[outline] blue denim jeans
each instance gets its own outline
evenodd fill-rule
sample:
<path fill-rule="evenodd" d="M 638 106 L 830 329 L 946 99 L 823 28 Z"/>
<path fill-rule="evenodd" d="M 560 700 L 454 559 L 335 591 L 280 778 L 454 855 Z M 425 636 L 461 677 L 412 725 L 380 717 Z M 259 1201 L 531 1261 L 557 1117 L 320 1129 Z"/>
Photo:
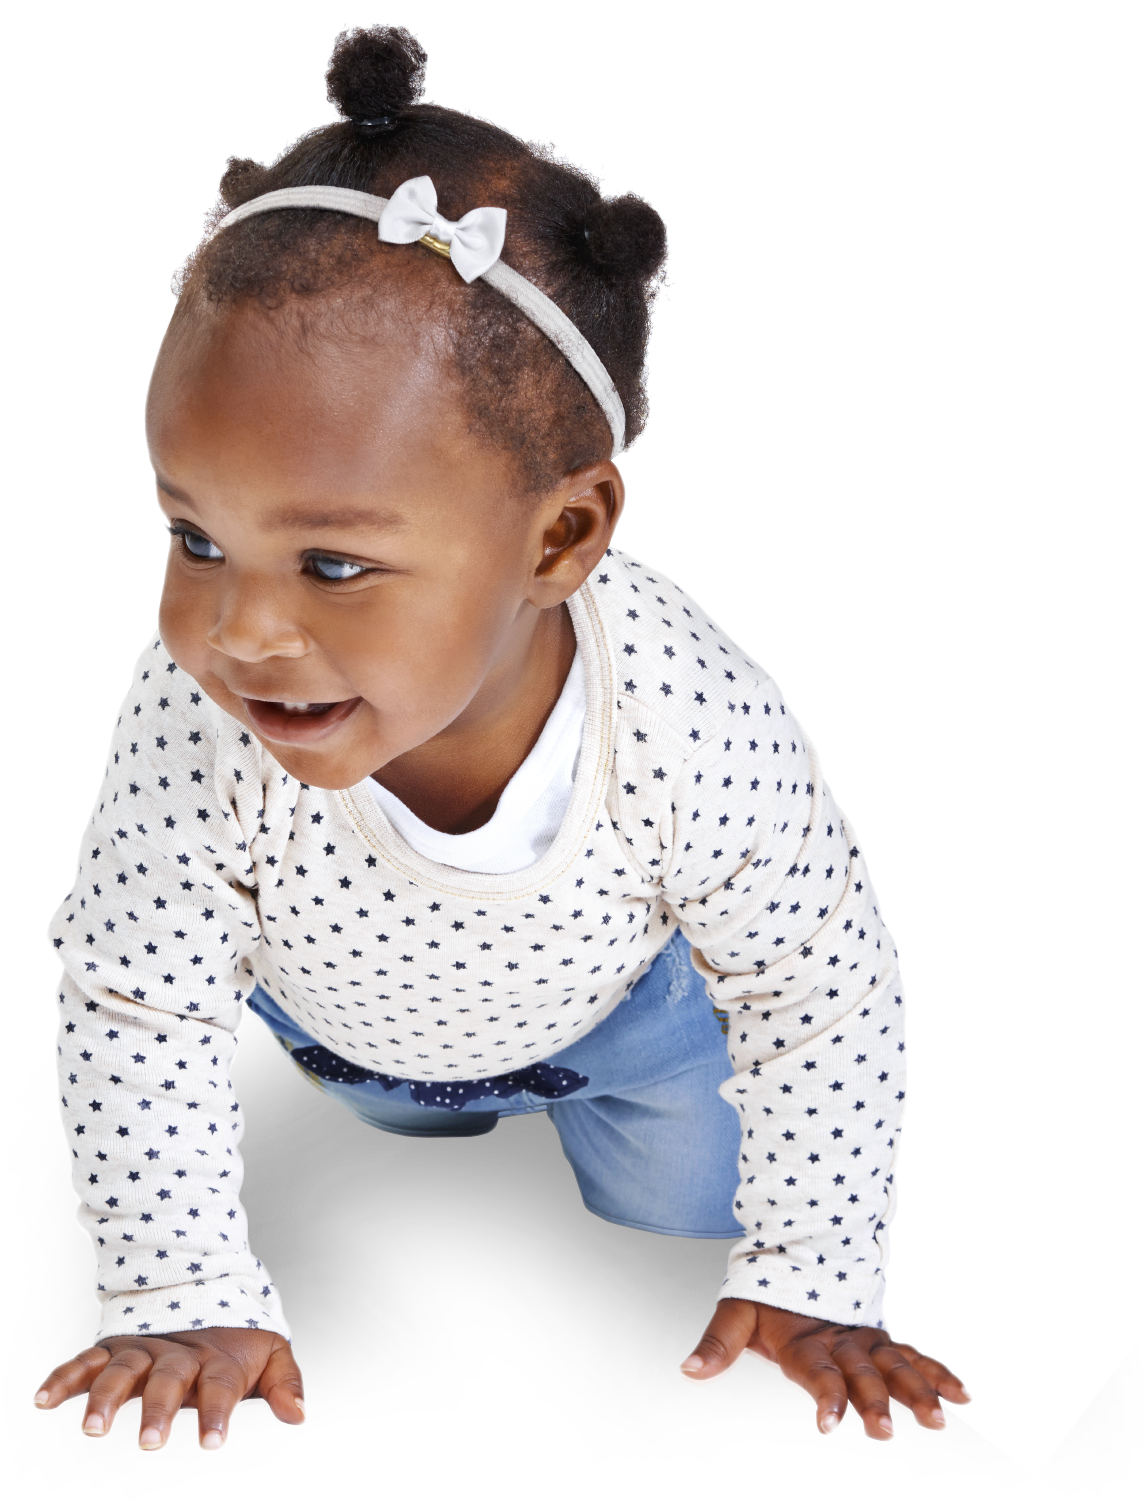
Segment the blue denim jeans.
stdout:
<path fill-rule="evenodd" d="M 586 1083 L 555 1101 L 521 1090 L 499 1102 L 487 1097 L 451 1111 L 415 1103 L 406 1084 L 388 1090 L 374 1078 L 353 1083 L 321 1079 L 298 1064 L 311 1082 L 373 1127 L 408 1136 L 477 1136 L 494 1128 L 500 1117 L 546 1110 L 556 1129 L 587 1209 L 609 1221 L 638 1229 L 698 1238 L 737 1238 L 744 1234 L 731 1209 L 737 1188 L 740 1137 L 737 1113 L 718 1095 L 718 1087 L 731 1073 L 726 1044 L 727 1016 L 714 1009 L 691 962 L 688 943 L 677 932 L 613 1012 L 576 1042 L 544 1061 L 583 1076 Z M 288 1053 L 318 1046 L 259 987 L 248 1000 Z"/>

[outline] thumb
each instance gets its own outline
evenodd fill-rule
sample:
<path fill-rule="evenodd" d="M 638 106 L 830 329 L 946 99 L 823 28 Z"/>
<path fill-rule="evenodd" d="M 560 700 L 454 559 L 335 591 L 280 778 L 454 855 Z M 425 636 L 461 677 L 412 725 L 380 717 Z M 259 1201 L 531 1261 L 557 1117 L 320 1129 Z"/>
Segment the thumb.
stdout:
<path fill-rule="evenodd" d="M 300 1424 L 305 1418 L 301 1372 L 294 1358 L 290 1345 L 283 1340 L 272 1352 L 266 1363 L 258 1385 L 258 1394 L 266 1401 L 277 1418 L 289 1424 Z"/>
<path fill-rule="evenodd" d="M 737 1359 L 755 1331 L 758 1306 L 747 1300 L 725 1299 L 718 1302 L 716 1311 L 692 1354 L 681 1364 L 681 1370 L 689 1377 L 704 1379 L 720 1374 Z"/>

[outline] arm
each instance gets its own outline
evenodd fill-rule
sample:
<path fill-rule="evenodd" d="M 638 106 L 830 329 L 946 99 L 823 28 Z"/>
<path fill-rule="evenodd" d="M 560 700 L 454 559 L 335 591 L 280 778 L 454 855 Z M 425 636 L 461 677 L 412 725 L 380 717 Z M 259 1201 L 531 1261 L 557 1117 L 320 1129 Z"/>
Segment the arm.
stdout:
<path fill-rule="evenodd" d="M 892 939 L 883 925 L 859 847 L 825 784 L 814 757 L 771 683 L 756 693 L 775 729 L 710 740 L 687 761 L 673 791 L 673 840 L 666 889 L 713 1002 L 729 1014 L 729 1052 L 735 1073 L 721 1091 L 740 1113 L 743 1127 L 742 1182 L 735 1212 L 748 1233 L 732 1254 L 725 1293 L 827 1318 L 879 1322 L 886 1227 L 893 1209 L 893 1156 L 904 1096 L 901 988 Z"/>
<path fill-rule="evenodd" d="M 200 1020 L 107 998 L 97 1003 L 66 974 L 59 992 L 61 1019 L 58 1058 L 65 1129 L 71 1150 L 73 1181 L 81 1198 L 80 1215 L 96 1246 L 98 1290 L 103 1310 L 98 1338 L 230 1326 L 287 1332 L 276 1290 L 247 1243 L 245 1214 L 239 1200 L 243 1166 L 237 1150 L 243 1121 L 228 1074 L 236 1043 L 227 1015 Z"/>
<path fill-rule="evenodd" d="M 52 1374 L 36 1401 L 49 1407 L 91 1386 L 86 1432 L 105 1432 L 119 1403 L 145 1387 L 144 1432 L 162 1437 L 185 1394 L 197 1394 L 205 1443 L 224 1434 L 231 1404 L 247 1391 L 273 1392 L 286 1421 L 297 1422 L 300 1387 L 277 1292 L 249 1245 L 240 1201 L 242 1116 L 228 1076 L 248 979 L 243 964 L 260 939 L 249 830 L 265 830 L 258 747 L 210 704 L 156 643 L 142 658 L 113 740 L 107 775 L 84 843 L 75 886 L 53 921 L 52 938 L 66 969 L 58 994 L 61 1102 L 82 1220 L 95 1240 L 102 1318 L 98 1345 Z"/>
<path fill-rule="evenodd" d="M 881 1317 L 887 1226 L 894 1209 L 894 1158 L 905 1094 L 902 990 L 893 942 L 883 922 L 857 840 L 826 786 L 815 757 L 773 683 L 764 680 L 737 709 L 754 714 L 753 729 L 729 722 L 728 734 L 708 740 L 687 760 L 673 788 L 666 843 L 671 855 L 664 887 L 714 1003 L 729 1014 L 728 1043 L 734 1074 L 721 1091 L 742 1117 L 741 1185 L 734 1209 L 747 1234 L 733 1249 L 719 1312 L 685 1370 L 704 1377 L 722 1370 L 746 1346 L 779 1361 L 816 1396 L 824 1432 L 835 1425 L 851 1395 L 875 1438 L 890 1434 L 887 1391 L 910 1404 L 929 1428 L 943 1422 L 934 1391 L 957 1398 L 962 1388 L 942 1366 L 888 1340 Z"/>
<path fill-rule="evenodd" d="M 81 852 L 76 884 L 53 921 L 52 938 L 66 969 L 59 993 L 61 1098 L 81 1213 L 96 1245 L 103 1318 L 100 1334 L 143 1334 L 220 1325 L 265 1328 L 287 1334 L 276 1292 L 247 1245 L 245 1218 L 239 1199 L 241 1115 L 228 1075 L 248 980 L 242 965 L 260 939 L 248 838 L 243 829 L 258 817 L 258 750 L 218 724 L 219 713 L 157 645 L 144 654 L 116 728 L 107 774 Z"/>

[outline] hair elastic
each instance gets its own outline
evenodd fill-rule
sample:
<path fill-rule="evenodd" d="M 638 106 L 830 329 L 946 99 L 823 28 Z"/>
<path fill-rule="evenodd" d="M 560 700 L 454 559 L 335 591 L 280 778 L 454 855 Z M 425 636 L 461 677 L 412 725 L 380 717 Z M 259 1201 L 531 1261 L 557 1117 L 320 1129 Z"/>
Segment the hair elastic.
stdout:
<path fill-rule="evenodd" d="M 419 243 L 449 259 L 467 283 L 479 276 L 508 299 L 558 347 L 585 383 L 607 419 L 613 439 L 613 457 L 623 450 L 626 420 L 619 393 L 594 349 L 563 311 L 534 284 L 500 259 L 508 213 L 500 208 L 477 208 L 455 222 L 438 215 L 436 191 L 430 177 L 419 177 L 403 183 L 389 199 L 359 191 L 328 186 L 285 188 L 265 193 L 235 208 L 220 221 L 217 232 L 259 213 L 288 208 L 318 208 L 351 214 L 377 223 L 379 239 L 389 243 Z"/>

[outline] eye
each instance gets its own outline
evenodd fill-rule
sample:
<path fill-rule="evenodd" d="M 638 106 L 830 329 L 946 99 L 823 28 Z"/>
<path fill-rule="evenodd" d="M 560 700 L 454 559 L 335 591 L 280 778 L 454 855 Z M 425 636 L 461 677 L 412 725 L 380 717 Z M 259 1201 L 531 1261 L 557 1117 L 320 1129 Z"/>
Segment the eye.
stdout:
<path fill-rule="evenodd" d="M 224 555 L 220 549 L 204 535 L 190 531 L 184 531 L 183 536 L 184 545 L 193 556 L 204 559 L 221 560 Z"/>
<path fill-rule="evenodd" d="M 187 552 L 198 559 L 209 560 L 219 560 L 225 556 L 207 537 L 184 526 L 173 526 L 168 529 L 172 535 L 180 537 Z"/>
<path fill-rule="evenodd" d="M 348 580 L 369 571 L 366 566 L 335 558 L 320 556 L 311 556 L 309 562 L 312 569 L 319 578 L 330 581 Z"/>

